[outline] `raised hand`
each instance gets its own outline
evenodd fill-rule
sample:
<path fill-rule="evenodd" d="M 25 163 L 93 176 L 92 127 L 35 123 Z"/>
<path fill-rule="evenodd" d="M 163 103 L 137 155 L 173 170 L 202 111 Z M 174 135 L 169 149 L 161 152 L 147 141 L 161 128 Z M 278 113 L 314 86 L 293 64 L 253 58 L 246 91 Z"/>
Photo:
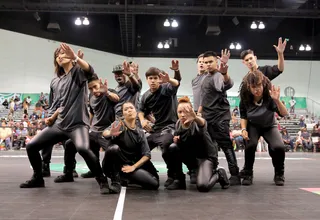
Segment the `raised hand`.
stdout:
<path fill-rule="evenodd" d="M 145 119 L 145 121 L 144 119 L 141 123 L 142 128 L 148 132 L 151 132 L 152 131 L 151 122 Z"/>
<path fill-rule="evenodd" d="M 224 62 L 221 62 L 218 68 L 218 72 L 220 72 L 222 74 L 226 74 L 228 71 L 228 65 L 223 63 Z"/>
<path fill-rule="evenodd" d="M 76 59 L 76 55 L 72 48 L 66 44 L 64 43 L 63 43 L 60 45 L 62 50 L 64 51 L 65 57 L 65 58 L 69 59 L 74 60 Z"/>
<path fill-rule="evenodd" d="M 180 136 L 175 136 L 173 137 L 173 141 L 176 145 L 179 141 L 180 139 Z"/>
<path fill-rule="evenodd" d="M 123 166 L 121 170 L 122 170 L 122 172 L 126 173 L 130 173 L 134 171 L 135 171 L 136 168 L 133 166 L 126 165 L 124 166 Z"/>
<path fill-rule="evenodd" d="M 280 54 L 284 53 L 286 46 L 287 42 L 286 38 L 283 42 L 281 36 L 278 40 L 278 44 L 277 46 L 275 45 L 272 46 L 276 49 L 277 53 L 281 53 Z"/>
<path fill-rule="evenodd" d="M 124 61 L 123 64 L 123 74 L 127 75 L 128 77 L 130 74 L 130 64 L 128 62 Z"/>
<path fill-rule="evenodd" d="M 114 136 L 114 137 L 118 136 L 123 132 L 120 130 L 122 126 L 122 122 L 118 122 L 117 126 L 116 123 L 117 122 L 113 122 L 111 126 L 111 129 L 110 130 L 106 130 L 103 132 L 103 136 Z"/>
<path fill-rule="evenodd" d="M 77 52 L 77 56 L 81 59 L 83 59 L 84 55 L 84 54 L 80 48 Z"/>
<path fill-rule="evenodd" d="M 217 57 L 222 63 L 227 64 L 230 57 L 230 51 L 226 49 L 225 50 L 221 50 L 221 57 L 217 56 Z"/>
<path fill-rule="evenodd" d="M 269 90 L 270 95 L 273 100 L 279 100 L 280 98 L 280 87 L 275 87 L 277 86 L 272 85 L 271 90 Z"/>
<path fill-rule="evenodd" d="M 55 119 L 51 117 L 45 119 L 45 124 L 48 126 L 54 125 L 53 124 L 55 121 Z"/>
<path fill-rule="evenodd" d="M 139 71 L 139 65 L 133 62 L 131 65 L 131 66 L 133 70 L 132 72 L 137 76 Z"/>
<path fill-rule="evenodd" d="M 178 71 L 179 69 L 179 61 L 177 60 L 172 60 L 170 69 L 174 71 Z"/>
<path fill-rule="evenodd" d="M 108 83 L 106 78 L 103 84 L 102 82 L 102 79 L 100 79 L 100 92 L 104 93 L 108 91 Z"/>
<path fill-rule="evenodd" d="M 185 112 L 186 118 L 186 122 L 185 120 L 184 124 L 187 124 L 193 121 L 194 121 L 197 116 L 195 112 L 194 111 L 191 106 L 185 106 L 183 109 L 183 111 Z"/>
<path fill-rule="evenodd" d="M 169 73 L 164 72 L 162 73 L 160 73 L 159 78 L 160 76 L 161 83 L 165 83 L 169 82 L 170 78 L 168 74 Z"/>

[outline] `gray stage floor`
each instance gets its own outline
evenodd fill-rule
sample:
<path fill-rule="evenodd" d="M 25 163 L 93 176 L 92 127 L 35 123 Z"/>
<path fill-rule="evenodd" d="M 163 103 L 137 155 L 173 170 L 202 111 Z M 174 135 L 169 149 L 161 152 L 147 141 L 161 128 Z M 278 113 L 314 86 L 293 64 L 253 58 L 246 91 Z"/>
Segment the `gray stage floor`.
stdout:
<path fill-rule="evenodd" d="M 287 153 L 286 168 L 286 183 L 284 187 L 274 186 L 273 181 L 273 169 L 267 153 L 257 153 L 255 171 L 254 186 L 235 186 L 223 191 L 218 184 L 208 193 L 199 193 L 193 185 L 189 185 L 187 191 L 166 191 L 163 187 L 165 176 L 162 160 L 159 152 L 153 152 L 153 161 L 157 161 L 161 171 L 161 188 L 157 191 L 145 191 L 135 188 L 127 188 L 119 200 L 119 195 L 100 195 L 97 183 L 92 179 L 84 179 L 78 178 L 75 183 L 54 184 L 53 179 L 61 172 L 63 159 L 61 151 L 54 152 L 52 163 L 53 170 L 52 177 L 46 179 L 46 188 L 34 189 L 20 189 L 19 184 L 29 178 L 32 173 L 28 160 L 25 156 L 25 151 L 18 152 L 0 152 L 0 219 L 27 219 L 86 220 L 127 219 L 148 220 L 152 219 L 156 220 L 173 219 L 193 220 L 197 219 L 260 220 L 287 219 L 320 220 L 320 154 L 306 153 Z M 86 172 L 82 158 L 78 157 L 79 165 L 78 172 Z M 239 166 L 243 166 L 243 153 L 237 153 Z M 226 161 L 220 152 L 220 164 L 226 168 Z M 124 197 L 124 206 L 120 204 Z"/>

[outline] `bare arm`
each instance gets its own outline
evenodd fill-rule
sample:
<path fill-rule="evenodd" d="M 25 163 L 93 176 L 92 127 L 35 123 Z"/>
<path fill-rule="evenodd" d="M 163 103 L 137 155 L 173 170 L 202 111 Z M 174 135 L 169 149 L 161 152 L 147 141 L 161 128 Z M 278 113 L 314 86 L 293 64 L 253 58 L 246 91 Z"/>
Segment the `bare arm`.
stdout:
<path fill-rule="evenodd" d="M 201 117 L 199 117 L 197 116 L 194 121 L 196 122 L 199 127 L 201 127 L 205 126 L 205 119 L 204 119 Z"/>
<path fill-rule="evenodd" d="M 282 73 L 284 70 L 284 54 L 282 53 L 278 53 L 278 68 Z"/>
<path fill-rule="evenodd" d="M 120 99 L 118 95 L 112 92 L 107 91 L 106 93 L 106 97 L 107 96 L 110 101 L 111 99 L 111 101 L 116 103 L 119 102 L 119 98 Z"/>
<path fill-rule="evenodd" d="M 242 129 L 246 129 L 247 127 L 247 119 L 242 119 L 240 120 L 241 128 Z"/>
<path fill-rule="evenodd" d="M 175 79 L 170 78 L 168 82 L 173 86 L 175 87 L 179 86 L 179 81 Z"/>
<path fill-rule="evenodd" d="M 288 115 L 288 112 L 285 106 L 280 100 L 279 98 L 278 100 L 274 100 L 275 103 L 281 116 L 285 116 Z"/>
<path fill-rule="evenodd" d="M 137 169 L 140 167 L 146 162 L 150 160 L 150 157 L 146 156 L 144 156 L 132 166 L 136 167 L 134 168 Z"/>

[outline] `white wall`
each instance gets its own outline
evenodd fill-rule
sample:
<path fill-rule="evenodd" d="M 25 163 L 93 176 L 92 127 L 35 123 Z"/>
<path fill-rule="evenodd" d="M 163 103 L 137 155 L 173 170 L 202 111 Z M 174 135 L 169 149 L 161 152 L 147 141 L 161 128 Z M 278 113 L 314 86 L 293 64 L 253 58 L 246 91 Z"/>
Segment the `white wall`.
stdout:
<path fill-rule="evenodd" d="M 54 75 L 53 70 L 53 53 L 59 44 L 58 42 L 16 33 L 0 29 L 0 62 L 1 66 L 0 75 L 0 92 L 10 92 L 29 93 L 48 92 L 50 82 Z M 320 61 L 295 61 L 285 60 L 285 72 L 272 82 L 283 89 L 288 86 L 294 87 L 297 96 L 307 96 L 309 88 L 309 97 L 319 101 L 317 89 L 320 76 L 318 73 L 320 66 Z M 94 68 L 101 78 L 108 78 L 109 87 L 114 88 L 116 83 L 111 72 L 114 65 L 122 63 L 127 57 L 112 54 L 86 48 L 82 48 L 85 54 L 85 59 L 92 64 Z M 179 90 L 179 94 L 189 95 L 192 94 L 190 84 L 192 79 L 196 74 L 196 59 L 179 59 L 180 63 L 180 68 L 183 79 Z M 170 67 L 172 59 L 164 58 L 129 58 L 138 63 L 140 67 L 140 75 L 144 82 L 143 93 L 148 88 L 145 80 L 144 73 L 149 67 L 154 66 L 167 71 L 172 74 Z M 246 68 L 239 59 L 231 59 L 229 62 L 229 71 L 231 76 L 235 82 L 235 86 L 230 90 L 229 95 L 237 95 L 238 88 L 243 76 L 247 73 Z M 275 60 L 259 60 L 260 65 L 272 64 L 276 64 L 276 52 L 275 54 Z M 74 51 L 80 47 L 73 46 Z"/>

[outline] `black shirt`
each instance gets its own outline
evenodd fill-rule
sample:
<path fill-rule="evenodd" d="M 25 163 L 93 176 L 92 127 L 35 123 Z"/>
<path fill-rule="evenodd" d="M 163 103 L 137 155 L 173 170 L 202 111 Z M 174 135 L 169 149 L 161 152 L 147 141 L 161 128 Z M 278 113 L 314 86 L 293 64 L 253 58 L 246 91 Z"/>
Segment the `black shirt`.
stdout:
<path fill-rule="evenodd" d="M 116 104 L 115 109 L 116 115 L 120 117 L 122 116 L 122 113 L 121 108 L 124 103 L 128 101 L 132 102 L 135 106 L 136 108 L 138 107 L 137 104 L 139 100 L 139 97 L 142 86 L 142 81 L 140 80 L 138 80 L 139 85 L 135 85 L 130 81 L 128 81 L 124 84 L 120 86 L 119 84 L 115 89 L 119 96 L 119 102 Z"/>
<path fill-rule="evenodd" d="M 90 66 L 89 72 L 86 72 L 77 65 L 75 65 L 68 74 L 64 74 L 63 76 L 59 77 L 59 81 L 57 83 L 57 90 L 59 94 L 58 96 L 60 100 L 60 107 L 64 107 L 60 113 L 55 123 L 62 130 L 70 131 L 81 125 L 89 126 L 89 113 L 87 108 L 88 98 L 88 86 L 87 84 L 88 76 L 93 74 L 94 72 L 93 68 Z"/>
<path fill-rule="evenodd" d="M 155 124 L 153 128 L 154 131 L 162 130 L 164 128 L 170 125 L 173 127 L 177 120 L 177 99 L 176 94 L 179 86 L 173 86 L 169 83 L 165 83 L 160 85 L 160 87 L 153 93 L 149 90 L 144 93 L 142 97 L 139 110 L 145 114 L 143 115 L 148 115 L 152 112 L 155 119 Z"/>
<path fill-rule="evenodd" d="M 175 131 L 175 136 L 180 136 L 179 143 L 178 141 L 178 146 L 182 149 L 186 149 L 191 154 L 200 159 L 208 159 L 212 161 L 217 161 L 213 159 L 217 159 L 217 149 L 214 149 L 215 146 L 207 130 L 207 122 L 203 127 L 199 127 L 196 122 L 192 122 L 189 128 L 183 128 L 181 123 L 179 119 L 176 124 Z"/>
<path fill-rule="evenodd" d="M 58 90 L 57 92 L 57 86 L 59 82 L 59 77 L 56 77 L 51 81 L 50 88 L 49 102 L 48 117 L 52 116 L 55 112 L 60 106 L 60 100 L 59 96 L 60 94 Z"/>
<path fill-rule="evenodd" d="M 202 107 L 202 115 L 208 123 L 218 123 L 222 121 L 231 119 L 230 108 L 229 103 L 227 99 L 227 95 L 226 91 L 233 87 L 233 81 L 231 78 L 225 83 L 221 73 L 217 72 L 213 74 L 207 74 L 203 80 L 201 87 L 201 95 L 200 104 Z"/>
<path fill-rule="evenodd" d="M 262 105 L 260 106 L 257 105 L 252 102 L 247 105 L 247 107 L 241 100 L 240 103 L 240 115 L 241 119 L 247 119 L 248 123 L 253 125 L 257 127 L 267 128 L 276 125 L 275 116 L 274 112 L 276 112 L 280 115 L 281 115 L 275 103 L 271 98 L 262 101 Z"/>
<path fill-rule="evenodd" d="M 267 65 L 263 66 L 259 66 L 258 69 L 259 70 L 267 77 L 270 79 L 268 80 L 272 80 L 279 76 L 279 75 L 283 72 L 278 69 L 278 65 L 271 66 Z"/>
<path fill-rule="evenodd" d="M 122 161 L 129 164 L 127 165 L 132 165 L 138 161 L 144 156 L 151 158 L 151 154 L 150 150 L 145 134 L 143 130 L 137 127 L 135 128 L 137 129 L 131 129 L 127 127 L 123 121 L 121 121 L 122 125 L 120 130 L 123 132 L 118 136 L 112 139 L 111 138 L 111 143 L 114 144 L 118 145 L 120 147 L 123 158 L 120 159 L 124 160 Z M 119 123 L 119 120 L 114 123 Z M 107 128 L 110 129 L 111 127 Z"/>
<path fill-rule="evenodd" d="M 115 119 L 115 112 L 114 108 L 116 103 L 111 101 L 105 94 L 102 94 L 99 96 L 90 95 L 89 104 L 90 113 L 94 116 L 93 117 L 91 126 L 91 130 L 97 132 L 101 132 L 110 126 L 111 124 Z M 111 89 L 107 89 L 111 92 L 116 94 L 116 91 Z"/>

